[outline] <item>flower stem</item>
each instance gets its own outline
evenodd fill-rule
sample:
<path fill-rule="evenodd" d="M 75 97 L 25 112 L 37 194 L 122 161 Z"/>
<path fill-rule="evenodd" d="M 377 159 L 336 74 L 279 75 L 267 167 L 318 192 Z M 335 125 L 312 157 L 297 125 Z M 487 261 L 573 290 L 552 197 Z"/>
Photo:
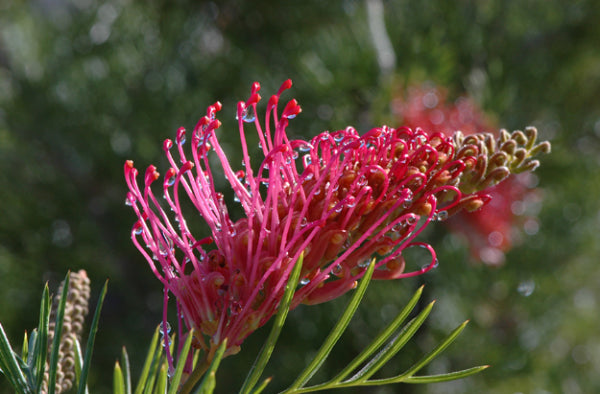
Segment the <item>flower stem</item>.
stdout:
<path fill-rule="evenodd" d="M 211 363 L 214 356 L 214 351 L 211 350 L 209 353 L 207 353 L 203 359 L 196 367 L 189 376 L 181 388 L 180 393 L 183 394 L 189 394 L 198 382 L 204 375 Z"/>

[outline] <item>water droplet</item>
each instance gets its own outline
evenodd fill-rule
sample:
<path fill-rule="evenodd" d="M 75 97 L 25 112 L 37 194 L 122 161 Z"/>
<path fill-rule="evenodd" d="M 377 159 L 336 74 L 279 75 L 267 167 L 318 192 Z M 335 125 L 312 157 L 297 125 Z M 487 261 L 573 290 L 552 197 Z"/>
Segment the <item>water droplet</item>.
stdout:
<path fill-rule="evenodd" d="M 126 198 L 125 203 L 126 206 L 132 206 L 133 204 L 129 198 Z"/>
<path fill-rule="evenodd" d="M 337 143 L 339 143 L 344 140 L 344 135 L 340 133 L 338 134 L 334 137 L 334 141 Z"/>
<path fill-rule="evenodd" d="M 430 264 L 426 264 L 421 267 L 421 270 L 424 271 L 428 271 L 428 270 L 437 268 L 439 265 L 439 263 L 437 259 L 436 259 L 432 266 L 430 268 Z"/>
<path fill-rule="evenodd" d="M 254 122 L 256 118 L 255 113 L 252 106 L 244 110 L 242 120 L 247 123 L 249 123 Z"/>
<path fill-rule="evenodd" d="M 170 253 L 173 249 L 173 242 L 170 237 L 163 232 L 162 233 L 162 237 L 164 242 L 157 242 L 158 244 L 159 253 L 163 256 L 166 256 L 170 254 Z"/>
<path fill-rule="evenodd" d="M 336 275 L 342 272 L 342 266 L 340 264 L 336 264 L 333 269 L 332 272 L 332 273 Z"/>
<path fill-rule="evenodd" d="M 302 278 L 299 282 L 299 284 L 303 286 L 304 286 L 311 282 L 310 281 L 308 278 Z"/>
<path fill-rule="evenodd" d="M 288 119 L 293 119 L 298 115 L 296 114 L 292 114 L 284 116 Z"/>
<path fill-rule="evenodd" d="M 183 133 L 181 133 L 177 141 L 178 144 L 181 145 L 185 144 L 186 140 L 186 135 L 184 131 Z"/>
<path fill-rule="evenodd" d="M 137 235 L 138 235 L 142 234 L 143 230 L 143 228 L 144 227 L 140 226 L 138 227 L 134 230 L 134 234 Z"/>
<path fill-rule="evenodd" d="M 171 326 L 169 322 L 168 321 L 166 322 L 162 322 L 159 327 L 159 332 L 161 336 L 164 336 L 164 329 L 166 325 L 166 331 L 167 335 L 170 334 L 171 330 Z"/>
<path fill-rule="evenodd" d="M 307 143 L 306 144 L 302 144 L 298 146 L 298 150 L 301 152 L 309 152 L 311 149 L 311 145 Z"/>
<path fill-rule="evenodd" d="M 167 186 L 173 186 L 175 184 L 176 176 L 174 175 L 170 177 L 166 180 Z"/>
<path fill-rule="evenodd" d="M 406 225 L 403 223 L 399 223 L 395 225 L 394 225 L 391 230 L 393 232 L 399 232 L 404 229 Z"/>
<path fill-rule="evenodd" d="M 329 141 L 329 134 L 325 133 L 323 133 L 320 137 L 321 141 Z"/>
<path fill-rule="evenodd" d="M 311 156 L 308 154 L 307 154 L 303 156 L 303 162 L 305 167 L 309 166 L 312 162 Z"/>
<path fill-rule="evenodd" d="M 532 280 L 525 280 L 527 281 L 523 281 L 518 285 L 517 290 L 522 296 L 527 297 L 531 295 L 534 292 L 535 288 L 535 282 Z"/>
<path fill-rule="evenodd" d="M 448 212 L 444 210 L 433 214 L 433 220 L 442 221 L 448 219 Z"/>
<path fill-rule="evenodd" d="M 364 259 L 366 260 L 363 260 L 358 263 L 358 267 L 363 268 L 365 268 L 369 266 L 370 261 L 368 259 Z"/>

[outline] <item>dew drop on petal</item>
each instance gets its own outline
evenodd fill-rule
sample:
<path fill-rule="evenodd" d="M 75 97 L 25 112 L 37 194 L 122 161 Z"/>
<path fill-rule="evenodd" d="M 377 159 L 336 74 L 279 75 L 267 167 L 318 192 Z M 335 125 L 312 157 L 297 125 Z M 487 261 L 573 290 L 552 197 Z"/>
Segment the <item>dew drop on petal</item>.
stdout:
<path fill-rule="evenodd" d="M 440 211 L 434 214 L 433 219 L 439 221 L 443 221 L 447 219 L 448 219 L 448 212 L 444 210 L 442 211 Z"/>
<path fill-rule="evenodd" d="M 308 284 L 309 282 L 310 284 L 310 280 L 307 278 L 303 278 L 299 281 L 300 285 L 304 286 Z"/>
<path fill-rule="evenodd" d="M 336 275 L 340 273 L 341 273 L 342 269 L 342 266 L 340 264 L 336 264 L 333 268 L 332 273 Z"/>
<path fill-rule="evenodd" d="M 312 163 L 312 159 L 310 155 L 308 154 L 307 154 L 303 156 L 303 160 L 304 164 L 305 167 L 310 165 Z"/>
<path fill-rule="evenodd" d="M 311 146 L 308 144 L 302 143 L 304 144 L 302 144 L 298 146 L 298 150 L 301 152 L 309 152 L 311 150 Z"/>

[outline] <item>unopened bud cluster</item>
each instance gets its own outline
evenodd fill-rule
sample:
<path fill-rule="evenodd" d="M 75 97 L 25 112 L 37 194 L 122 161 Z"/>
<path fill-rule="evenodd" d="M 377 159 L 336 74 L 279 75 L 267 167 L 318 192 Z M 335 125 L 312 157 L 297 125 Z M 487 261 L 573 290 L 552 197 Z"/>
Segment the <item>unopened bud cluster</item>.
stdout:
<path fill-rule="evenodd" d="M 84 321 L 88 311 L 88 306 L 90 295 L 90 281 L 85 270 L 70 273 L 69 286 L 65 307 L 64 318 L 59 349 L 55 393 L 61 393 L 71 389 L 75 378 L 75 358 L 74 351 L 75 341 L 80 339 L 82 334 Z M 48 337 L 48 343 L 51 344 L 54 338 L 58 305 L 60 304 L 64 284 L 64 280 L 60 286 L 54 301 L 50 317 Z M 48 374 L 46 371 L 42 392 L 47 394 Z"/>

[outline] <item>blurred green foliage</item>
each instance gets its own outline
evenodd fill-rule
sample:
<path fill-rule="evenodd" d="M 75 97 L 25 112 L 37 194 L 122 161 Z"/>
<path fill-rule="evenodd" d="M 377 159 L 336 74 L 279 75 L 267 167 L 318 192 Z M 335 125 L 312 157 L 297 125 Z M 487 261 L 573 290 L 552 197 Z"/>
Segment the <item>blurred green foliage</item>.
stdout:
<path fill-rule="evenodd" d="M 600 294 L 599 242 L 600 72 L 600 2 L 589 0 L 564 2 L 558 0 L 384 1 L 384 26 L 394 51 L 395 68 L 391 74 L 380 71 L 364 1 L 286 2 L 226 0 L 218 2 L 187 1 L 7 0 L 0 3 L 0 273 L 0 319 L 12 340 L 36 324 L 38 299 L 44 280 L 56 285 L 68 269 L 86 268 L 97 292 L 106 276 L 111 280 L 98 336 L 91 386 L 99 393 L 109 391 L 111 366 L 125 344 L 137 369 L 162 311 L 162 290 L 128 239 L 134 216 L 124 203 L 123 161 L 132 158 L 141 169 L 152 162 L 164 170 L 162 139 L 174 137 L 177 126 L 192 127 L 211 102 L 224 102 L 222 138 L 233 155 L 239 145 L 234 117 L 235 101 L 245 99 L 253 81 L 260 81 L 267 98 L 287 77 L 294 80 L 293 92 L 304 111 L 289 127 L 291 136 L 308 138 L 325 129 L 339 129 L 351 124 L 363 131 L 382 122 L 394 122 L 388 103 L 401 87 L 429 80 L 448 88 L 453 95 L 469 93 L 507 129 L 533 125 L 553 144 L 553 153 L 543 159 L 537 174 L 544 199 L 539 209 L 539 226 L 508 254 L 506 265 L 494 269 L 470 262 L 464 243 L 439 229 L 428 234 L 440 256 L 440 267 L 421 278 L 373 284 L 340 354 L 345 360 L 327 360 L 330 368 L 344 364 L 395 315 L 420 283 L 427 282 L 425 302 L 438 298 L 427 333 L 418 338 L 423 349 L 468 317 L 473 321 L 456 343 L 432 367 L 431 373 L 489 363 L 493 366 L 482 374 L 453 383 L 403 388 L 404 392 L 435 393 L 587 393 L 600 391 L 600 318 L 597 312 Z M 289 315 L 282 342 L 267 370 L 276 377 L 271 389 L 284 386 L 304 367 L 347 298 L 318 307 L 300 307 Z M 264 329 L 251 336 L 238 356 L 225 359 L 219 371 L 219 388 L 226 393 L 238 388 L 268 329 Z M 398 371 L 421 351 L 414 348 L 398 361 Z M 378 393 L 398 392 L 398 387 L 374 390 Z"/>

